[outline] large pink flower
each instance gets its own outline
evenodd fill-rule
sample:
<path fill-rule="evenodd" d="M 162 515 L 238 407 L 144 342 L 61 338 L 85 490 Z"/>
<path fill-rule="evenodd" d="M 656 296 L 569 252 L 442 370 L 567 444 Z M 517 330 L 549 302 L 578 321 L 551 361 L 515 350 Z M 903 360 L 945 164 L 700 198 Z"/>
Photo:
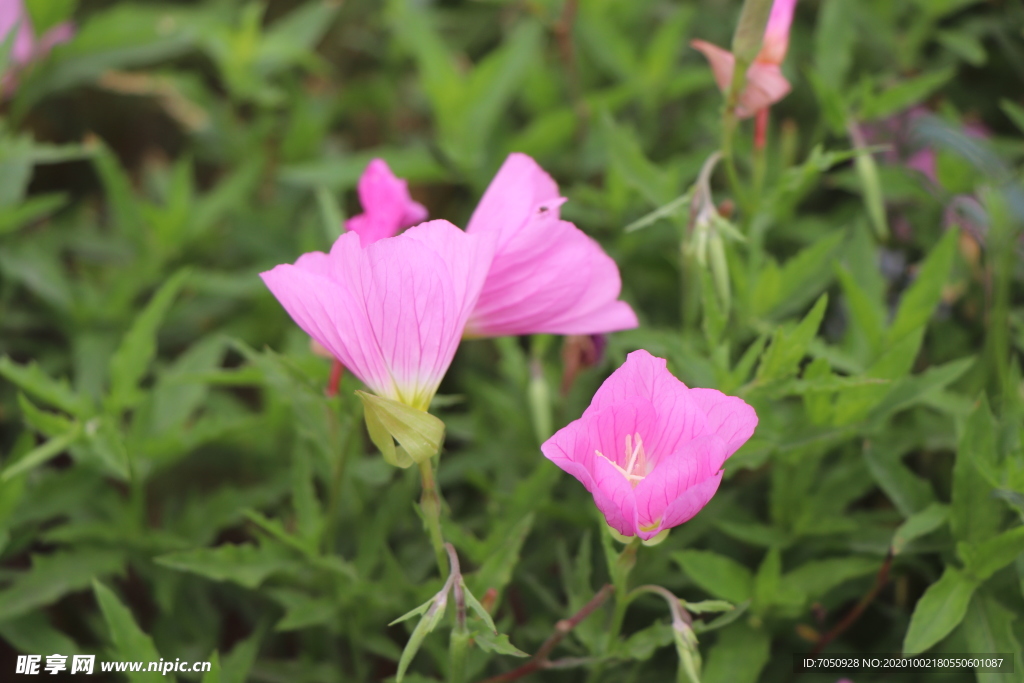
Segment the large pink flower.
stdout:
<path fill-rule="evenodd" d="M 22 0 L 0 0 L 0 40 L 5 40 L 11 30 L 17 25 L 17 31 L 12 48 L 11 57 L 16 64 L 23 65 L 45 54 L 57 44 L 69 40 L 73 34 L 73 29 L 70 23 L 62 23 L 50 29 L 41 39 L 37 40 Z"/>
<path fill-rule="evenodd" d="M 490 235 L 496 244 L 495 257 L 478 303 L 467 324 L 467 335 L 480 337 L 542 333 L 563 334 L 596 334 L 637 327 L 638 322 L 632 307 L 618 299 L 621 289 L 621 281 L 617 265 L 596 242 L 571 223 L 560 220 L 559 207 L 564 201 L 554 180 L 529 156 L 513 152 L 506 160 L 485 192 L 466 227 L 469 234 Z"/>
<path fill-rule="evenodd" d="M 624 535 L 651 539 L 661 531 L 681 524 L 696 515 L 714 495 L 721 481 L 723 464 L 753 433 L 758 421 L 754 410 L 741 399 L 727 396 L 714 389 L 689 389 L 666 369 L 666 361 L 641 350 L 629 354 L 625 363 L 604 382 L 581 418 L 562 428 L 540 447 L 544 455 L 561 468 L 578 479 L 590 492 L 609 525 Z"/>
<path fill-rule="evenodd" d="M 453 358 L 468 317 L 480 294 L 493 254 L 492 241 L 465 233 L 446 221 L 431 221 L 410 229 L 401 235 L 364 245 L 356 233 L 347 233 L 338 238 L 329 254 L 314 252 L 302 255 L 294 265 L 282 264 L 260 276 L 298 325 L 339 360 L 377 394 L 425 411 Z"/>
<path fill-rule="evenodd" d="M 357 189 L 364 212 L 347 220 L 345 224 L 347 230 L 359 234 L 364 245 L 395 235 L 399 230 L 423 222 L 427 217 L 428 213 L 425 207 L 411 199 L 406 181 L 396 177 L 383 159 L 373 159 L 369 164 L 359 180 Z"/>
<path fill-rule="evenodd" d="M 775 0 L 766 28 L 761 49 L 757 57 L 748 70 L 744 88 L 740 95 L 736 111 L 739 118 L 747 118 L 779 101 L 789 93 L 791 87 L 780 68 L 788 49 L 789 33 L 797 0 Z M 735 58 L 731 52 L 702 40 L 693 40 L 690 45 L 703 53 L 710 63 L 719 89 L 725 94 L 729 90 L 735 65 Z"/>

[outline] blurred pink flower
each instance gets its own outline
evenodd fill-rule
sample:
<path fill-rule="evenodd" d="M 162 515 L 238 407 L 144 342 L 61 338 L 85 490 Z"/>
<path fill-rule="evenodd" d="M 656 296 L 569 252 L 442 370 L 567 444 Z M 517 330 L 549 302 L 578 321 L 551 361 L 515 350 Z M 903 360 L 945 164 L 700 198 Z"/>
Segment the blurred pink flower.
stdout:
<path fill-rule="evenodd" d="M 775 0 L 767 24 L 761 50 L 747 71 L 745 84 L 737 102 L 736 114 L 741 118 L 747 118 L 770 106 L 787 95 L 791 87 L 780 68 L 788 49 L 789 33 L 797 0 Z M 690 45 L 703 53 L 710 63 L 717 84 L 722 93 L 727 93 L 731 84 L 736 60 L 731 52 L 702 40 L 693 40 Z"/>
<path fill-rule="evenodd" d="M 359 235 L 364 246 L 384 238 L 393 236 L 401 229 L 418 224 L 426 220 L 428 213 L 425 207 L 411 199 L 406 181 L 396 177 L 383 159 L 373 159 L 369 164 L 359 180 L 357 189 L 364 213 L 352 217 L 345 222 L 346 229 Z"/>
<path fill-rule="evenodd" d="M 553 179 L 529 156 L 513 152 L 506 160 L 487 189 L 469 221 L 467 233 L 490 236 L 495 240 L 495 256 L 478 303 L 468 322 L 467 336 L 483 337 L 542 333 L 561 334 L 596 334 L 632 328 L 638 325 L 636 315 L 628 304 L 619 300 L 621 281 L 617 265 L 596 242 L 571 223 L 560 219 L 559 208 L 564 201 Z"/>
<path fill-rule="evenodd" d="M 364 245 L 358 233 L 347 233 L 338 238 L 329 254 L 313 252 L 302 255 L 294 265 L 283 264 L 261 274 L 264 282 L 301 329 L 329 351 L 375 393 L 421 410 L 426 410 L 452 360 L 469 315 L 478 298 L 491 261 L 493 246 L 490 240 L 467 234 L 445 221 L 433 221 L 416 226 L 397 236 Z"/>
<path fill-rule="evenodd" d="M 666 369 L 666 361 L 640 349 L 628 355 L 626 362 L 603 383 L 581 418 L 564 427 L 541 446 L 542 454 L 585 485 L 610 526 L 625 536 L 639 535 L 645 541 L 692 518 L 707 504 L 717 490 L 722 476 L 722 464 L 754 433 L 758 420 L 754 410 L 739 398 L 729 397 L 714 389 L 689 389 Z"/>
<path fill-rule="evenodd" d="M 11 57 L 16 65 L 21 66 L 48 53 L 54 46 L 71 38 L 73 34 L 73 26 L 69 23 L 62 23 L 52 28 L 38 40 L 31 24 L 30 18 L 24 7 L 23 0 L 0 0 L 0 40 L 5 40 L 12 29 L 17 25 L 17 31 L 11 51 Z"/>

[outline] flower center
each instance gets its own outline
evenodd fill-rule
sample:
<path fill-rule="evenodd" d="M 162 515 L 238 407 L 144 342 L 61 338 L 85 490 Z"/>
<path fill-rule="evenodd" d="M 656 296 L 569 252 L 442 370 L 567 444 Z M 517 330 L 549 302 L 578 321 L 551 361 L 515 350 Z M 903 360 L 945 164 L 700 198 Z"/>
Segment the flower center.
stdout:
<path fill-rule="evenodd" d="M 600 452 L 595 450 L 597 455 L 609 461 L 616 469 L 622 473 L 633 488 L 645 477 L 648 472 L 646 453 L 639 433 L 625 436 L 625 457 L 626 467 L 624 468 L 617 463 Z"/>

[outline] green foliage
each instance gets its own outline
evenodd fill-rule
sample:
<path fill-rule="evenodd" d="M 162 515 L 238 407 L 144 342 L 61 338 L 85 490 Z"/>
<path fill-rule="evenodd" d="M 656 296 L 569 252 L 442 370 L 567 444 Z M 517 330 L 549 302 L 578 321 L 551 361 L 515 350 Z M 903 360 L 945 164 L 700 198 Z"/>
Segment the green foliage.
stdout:
<path fill-rule="evenodd" d="M 1024 408 L 1020 368 L 1024 344 L 1021 255 L 1024 116 L 1021 8 L 975 0 L 829 0 L 798 4 L 783 71 L 793 90 L 770 110 L 765 149 L 755 149 L 753 121 L 735 121 L 729 158 L 700 186 L 699 171 L 723 144 L 723 98 L 703 57 L 687 45 L 695 37 L 738 51 L 741 63 L 757 55 L 771 2 L 421 0 L 161 3 L 25 0 L 36 36 L 71 21 L 75 36 L 16 65 L 10 39 L 0 49 L 4 86 L 0 117 L 0 638 L 17 654 L 97 654 L 99 660 L 189 659 L 214 665 L 180 681 L 386 681 L 483 680 L 520 666 L 605 586 L 663 586 L 691 616 L 685 629 L 666 619 L 664 601 L 610 598 L 562 636 L 537 681 L 791 681 L 791 652 L 809 652 L 868 596 L 852 625 L 835 633 L 824 653 L 1019 652 L 1024 638 Z M 435 217 L 463 226 L 506 153 L 534 155 L 569 199 L 559 210 L 612 256 L 641 326 L 590 341 L 608 348 L 581 364 L 575 338 L 464 340 L 429 413 L 372 396 L 348 370 L 328 393 L 331 369 L 261 284 L 259 273 L 331 244 L 361 207 L 356 185 L 369 160 L 382 157 Z M 719 491 L 704 511 L 631 559 L 605 530 L 584 487 L 541 456 L 537 444 L 580 415 L 604 377 L 638 347 L 664 358 L 684 383 L 740 396 L 758 412 L 757 432 L 727 462 Z M 442 533 L 458 552 L 464 577 L 442 598 L 414 461 L 436 470 Z M 916 672 L 894 672 L 885 680 L 912 681 Z M 974 672 L 957 671 L 951 683 L 975 680 Z"/>

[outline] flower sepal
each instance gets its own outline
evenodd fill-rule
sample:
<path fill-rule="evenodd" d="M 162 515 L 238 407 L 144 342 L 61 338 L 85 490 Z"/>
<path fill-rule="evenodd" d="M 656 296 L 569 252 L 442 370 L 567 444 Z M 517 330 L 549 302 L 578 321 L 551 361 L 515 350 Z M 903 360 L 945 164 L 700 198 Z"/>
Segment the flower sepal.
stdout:
<path fill-rule="evenodd" d="M 388 463 L 396 467 L 407 468 L 416 463 L 425 462 L 438 452 L 444 439 L 445 427 L 444 422 L 427 412 L 411 407 L 400 402 L 361 391 L 356 391 L 364 406 L 364 418 L 371 439 Z"/>

